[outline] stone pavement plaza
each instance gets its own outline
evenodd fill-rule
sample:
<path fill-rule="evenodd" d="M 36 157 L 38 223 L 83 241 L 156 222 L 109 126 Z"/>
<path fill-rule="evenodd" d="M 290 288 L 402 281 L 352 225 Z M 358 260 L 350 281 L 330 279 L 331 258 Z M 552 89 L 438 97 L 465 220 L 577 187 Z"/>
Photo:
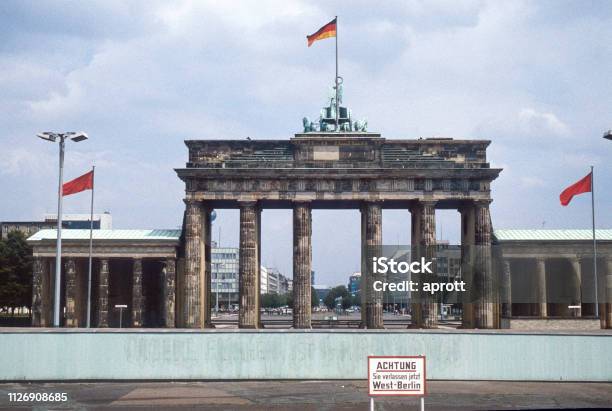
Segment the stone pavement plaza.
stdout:
<path fill-rule="evenodd" d="M 208 410 L 368 410 L 367 382 L 363 380 L 335 381 L 247 381 L 211 382 L 128 382 L 0 384 L 0 410 L 29 409 L 41 410 L 56 409 L 67 409 L 96 410 L 100 409 L 131 410 L 185 410 L 189 409 Z M 426 399 L 426 410 L 515 410 L 605 408 L 612 408 L 612 383 L 502 382 L 433 381 L 428 383 L 429 394 Z M 60 404 L 21 405 L 8 403 L 8 392 L 66 392 L 69 400 Z M 376 410 L 418 410 L 418 399 L 394 397 L 376 400 Z"/>

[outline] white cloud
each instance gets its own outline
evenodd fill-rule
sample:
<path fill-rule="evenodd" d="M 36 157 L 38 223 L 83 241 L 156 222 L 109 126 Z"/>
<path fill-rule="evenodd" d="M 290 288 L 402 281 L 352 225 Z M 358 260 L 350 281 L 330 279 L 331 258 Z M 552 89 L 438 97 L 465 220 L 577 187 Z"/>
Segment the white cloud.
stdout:
<path fill-rule="evenodd" d="M 33 174 L 39 174 L 47 173 L 53 170 L 51 166 L 52 162 L 51 156 L 45 153 L 31 151 L 24 148 L 10 148 L 3 151 L 2 156 L 0 156 L 0 174 L 15 178 Z"/>
<path fill-rule="evenodd" d="M 370 129 L 390 138 L 410 138 L 435 135 L 493 140 L 487 156 L 492 165 L 502 164 L 504 171 L 493 185 L 495 222 L 526 226 L 545 218 L 551 226 L 568 224 L 569 217 L 558 213 L 558 190 L 592 163 L 598 166 L 601 181 L 612 181 L 612 175 L 603 159 L 612 157 L 612 145 L 600 138 L 603 130 L 610 128 L 609 74 L 612 70 L 611 49 L 612 23 L 608 5 L 596 2 L 594 10 L 582 3 L 549 4 L 523 1 L 425 2 L 388 1 L 374 7 L 367 1 L 327 3 L 294 0 L 255 2 L 184 1 L 172 2 L 89 3 L 74 10 L 67 6 L 21 6 L 0 16 L 0 36 L 6 40 L 0 48 L 0 120 L 1 124 L 0 189 L 5 194 L 0 205 L 0 218 L 36 218 L 40 209 L 53 210 L 58 147 L 34 145 L 37 130 L 86 130 L 92 139 L 67 148 L 66 176 L 75 176 L 94 162 L 100 167 L 100 207 L 113 210 L 116 226 L 174 226 L 182 217 L 184 187 L 172 169 L 186 162 L 185 138 L 287 138 L 300 130 L 302 116 L 316 117 L 334 77 L 333 39 L 306 48 L 305 37 L 337 14 L 340 18 L 340 73 L 345 79 L 345 101 L 357 118 L 368 117 Z M 341 277 L 353 267 L 334 266 L 322 250 L 314 268 Z M 345 241 L 339 234 L 329 232 L 325 241 Z M 290 254 L 277 260 L 290 272 Z M 345 252 L 347 263 L 351 263 L 357 248 Z M 602 217 L 601 224 L 612 225 L 612 215 Z M 601 201 L 612 201 L 608 190 L 602 192 Z M 81 207 L 80 199 L 74 198 L 68 206 Z M 70 24 L 78 15 L 86 24 Z M 225 238 L 236 239 L 236 233 L 224 233 Z M 409 224 L 391 219 L 390 224 Z"/>
<path fill-rule="evenodd" d="M 549 135 L 561 137 L 565 137 L 570 135 L 569 127 L 558 118 L 555 114 L 548 112 L 539 112 L 530 108 L 522 108 L 518 114 L 518 121 L 521 132 L 527 135 L 531 135 L 537 138 L 543 135 Z"/>
<path fill-rule="evenodd" d="M 525 176 L 520 178 L 521 183 L 524 187 L 529 188 L 545 187 L 545 181 L 541 178 L 529 176 Z"/>

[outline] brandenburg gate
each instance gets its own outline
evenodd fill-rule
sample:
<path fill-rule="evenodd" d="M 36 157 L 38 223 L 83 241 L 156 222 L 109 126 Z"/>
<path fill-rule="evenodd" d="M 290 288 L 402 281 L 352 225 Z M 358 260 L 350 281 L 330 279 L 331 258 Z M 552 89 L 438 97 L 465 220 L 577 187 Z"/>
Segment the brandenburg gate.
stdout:
<path fill-rule="evenodd" d="M 185 184 L 184 267 L 177 279 L 177 326 L 191 328 L 211 328 L 210 298 L 211 284 L 211 213 L 213 209 L 232 208 L 240 210 L 239 272 L 239 328 L 260 328 L 259 276 L 261 241 L 261 211 L 267 208 L 293 209 L 293 283 L 294 289 L 293 328 L 311 328 L 311 256 L 312 209 L 360 209 L 361 216 L 362 272 L 368 272 L 364 269 L 366 248 L 382 244 L 382 209 L 406 209 L 406 228 L 411 223 L 411 242 L 413 246 L 426 247 L 436 245 L 435 209 L 457 209 L 461 214 L 462 246 L 477 246 L 490 250 L 492 232 L 489 206 L 491 202 L 491 183 L 502 170 L 491 168 L 485 155 L 489 140 L 456 140 L 451 138 L 387 139 L 378 134 L 366 132 L 363 124 L 348 125 L 337 132 L 315 130 L 308 120 L 304 119 L 305 131 L 288 140 L 188 140 L 189 159 L 185 167 L 175 170 Z M 464 305 L 464 327 L 498 328 L 500 310 L 490 295 L 494 290 L 490 287 L 485 290 L 481 303 Z M 362 328 L 383 328 L 381 300 L 373 290 L 371 277 L 362 281 Z M 433 328 L 437 326 L 437 303 L 421 302 L 413 305 L 413 323 L 414 327 Z"/>

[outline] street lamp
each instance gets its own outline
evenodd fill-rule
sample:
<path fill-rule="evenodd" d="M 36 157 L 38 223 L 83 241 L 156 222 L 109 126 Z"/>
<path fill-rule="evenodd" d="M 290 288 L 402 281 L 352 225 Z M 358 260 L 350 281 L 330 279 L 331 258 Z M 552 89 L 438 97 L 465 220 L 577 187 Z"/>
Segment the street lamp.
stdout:
<path fill-rule="evenodd" d="M 67 132 L 63 133 L 47 132 L 37 133 L 38 138 L 52 142 L 59 141 L 59 175 L 58 198 L 57 231 L 56 259 L 55 280 L 54 313 L 53 323 L 54 327 L 60 327 L 60 317 L 61 265 L 61 233 L 62 223 L 63 171 L 65 140 L 69 139 L 75 142 L 79 142 L 88 139 L 87 133 L 81 132 Z"/>
<path fill-rule="evenodd" d="M 612 140 L 612 130 L 608 130 L 608 131 L 604 133 L 603 138 L 605 139 Z"/>

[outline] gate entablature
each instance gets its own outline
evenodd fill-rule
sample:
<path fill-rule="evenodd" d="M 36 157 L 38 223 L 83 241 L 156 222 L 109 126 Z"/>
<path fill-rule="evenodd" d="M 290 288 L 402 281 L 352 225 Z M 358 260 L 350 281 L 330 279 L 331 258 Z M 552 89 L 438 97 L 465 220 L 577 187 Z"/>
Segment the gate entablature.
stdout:
<path fill-rule="evenodd" d="M 232 202 L 246 199 L 268 201 L 358 201 L 376 199 L 383 201 L 431 200 L 442 201 L 446 207 L 458 207 L 459 202 L 467 199 L 482 200 L 490 199 L 490 184 L 502 170 L 490 168 L 486 158 L 486 149 L 490 142 L 486 140 L 455 140 L 447 138 L 408 140 L 388 140 L 375 133 L 302 133 L 289 140 L 186 140 L 189 151 L 189 160 L 185 168 L 177 169 L 177 174 L 186 184 L 186 198 L 203 201 Z"/>

